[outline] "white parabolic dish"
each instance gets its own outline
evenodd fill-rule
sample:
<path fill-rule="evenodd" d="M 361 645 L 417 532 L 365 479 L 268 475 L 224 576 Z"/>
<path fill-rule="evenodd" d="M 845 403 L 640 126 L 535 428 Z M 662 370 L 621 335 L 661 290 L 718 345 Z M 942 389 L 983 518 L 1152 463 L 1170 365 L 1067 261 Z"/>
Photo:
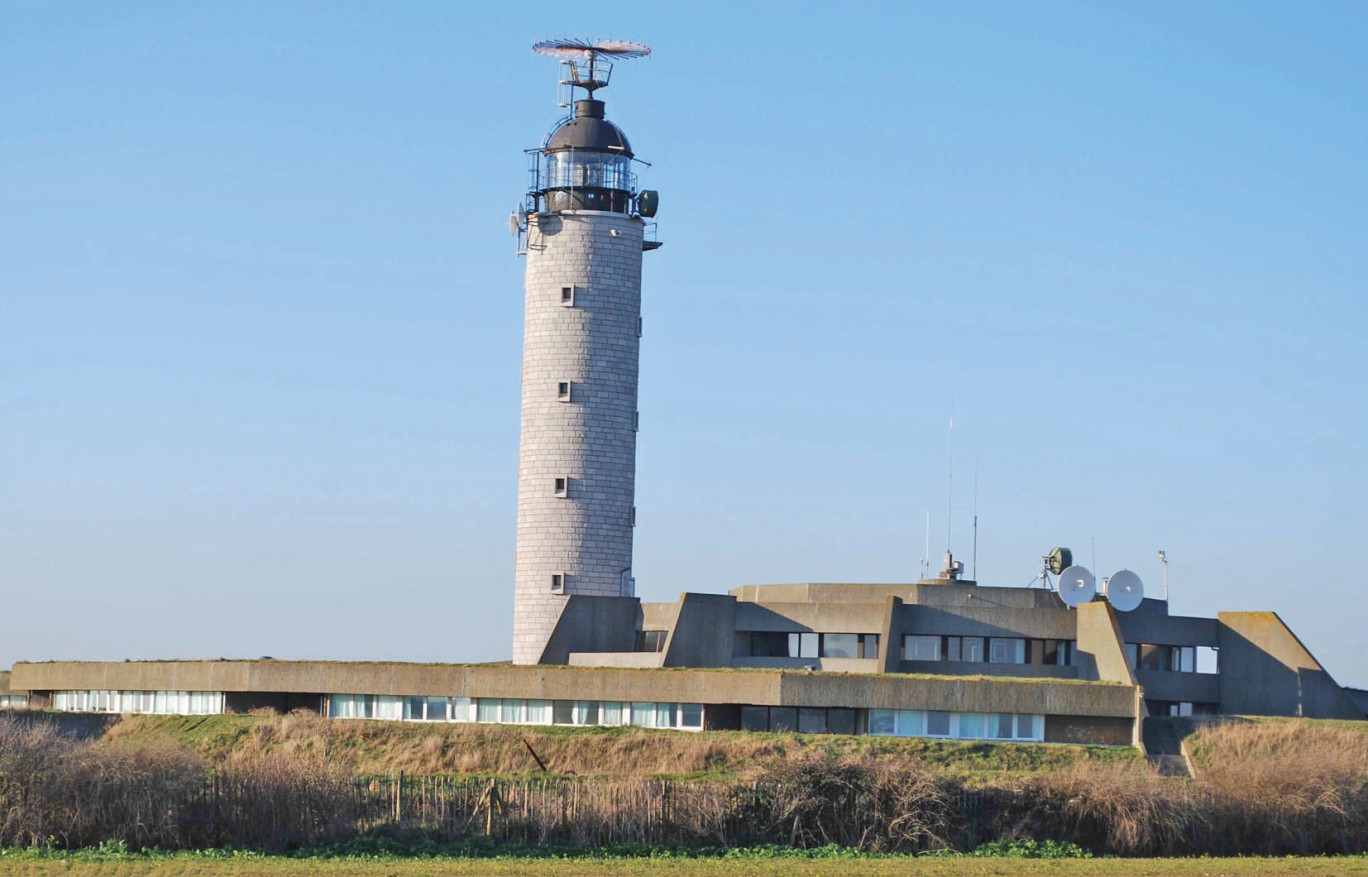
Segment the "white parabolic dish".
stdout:
<path fill-rule="evenodd" d="M 1058 585 L 1058 590 L 1061 597 L 1068 606 L 1075 607 L 1084 603 L 1091 601 L 1096 594 L 1096 586 L 1093 574 L 1085 567 L 1074 565 L 1067 568 L 1060 573 Z"/>

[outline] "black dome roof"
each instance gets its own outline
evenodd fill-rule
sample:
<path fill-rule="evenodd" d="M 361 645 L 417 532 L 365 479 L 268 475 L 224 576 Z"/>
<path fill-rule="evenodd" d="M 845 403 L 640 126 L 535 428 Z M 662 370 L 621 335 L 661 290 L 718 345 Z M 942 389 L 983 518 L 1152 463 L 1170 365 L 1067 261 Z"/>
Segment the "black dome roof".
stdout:
<path fill-rule="evenodd" d="M 574 118 L 566 121 L 552 132 L 543 151 L 552 152 L 571 149 L 601 151 L 633 156 L 629 141 L 617 126 L 603 118 L 603 102 L 595 100 L 576 101 Z"/>

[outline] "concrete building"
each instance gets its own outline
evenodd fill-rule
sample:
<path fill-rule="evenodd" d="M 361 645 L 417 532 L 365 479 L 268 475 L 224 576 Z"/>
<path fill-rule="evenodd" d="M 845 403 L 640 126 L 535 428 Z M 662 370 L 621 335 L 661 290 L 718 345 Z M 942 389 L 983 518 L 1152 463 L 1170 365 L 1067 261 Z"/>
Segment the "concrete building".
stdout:
<path fill-rule="evenodd" d="M 608 59 L 640 51 L 629 44 L 594 47 L 561 42 L 546 47 L 564 58 L 564 85 L 589 92 L 533 155 L 532 185 L 513 225 L 527 262 L 512 664 L 443 665 L 274 661 L 64 662 L 18 664 L 0 677 L 0 708 L 47 708 L 77 712 L 203 714 L 257 709 L 308 710 L 343 719 L 767 730 L 1140 746 L 1145 717 L 1227 713 L 1363 719 L 1368 695 L 1340 687 L 1278 616 L 1270 612 L 1229 612 L 1210 618 L 1171 615 L 1166 599 L 1062 599 L 1058 589 L 985 587 L 964 579 L 950 556 L 940 577 L 907 584 L 749 584 L 722 595 L 685 593 L 674 603 L 643 603 L 633 594 L 632 557 L 642 252 L 658 246 L 646 233 L 658 198 L 637 188 L 630 144 L 593 95 L 608 82 Z"/>

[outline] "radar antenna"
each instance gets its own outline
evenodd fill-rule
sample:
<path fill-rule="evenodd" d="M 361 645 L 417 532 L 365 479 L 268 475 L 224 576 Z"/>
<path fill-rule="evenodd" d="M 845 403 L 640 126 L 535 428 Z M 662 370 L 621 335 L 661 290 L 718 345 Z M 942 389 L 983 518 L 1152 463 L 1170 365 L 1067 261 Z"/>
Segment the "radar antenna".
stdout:
<path fill-rule="evenodd" d="M 544 40 L 533 45 L 533 52 L 559 59 L 562 67 L 562 93 L 560 104 L 567 107 L 572 103 L 573 88 L 583 88 L 588 94 L 589 99 L 594 99 L 594 91 L 608 86 L 614 61 L 637 59 L 650 56 L 652 49 L 644 44 L 620 40 L 602 40 L 593 42 L 572 38 Z"/>

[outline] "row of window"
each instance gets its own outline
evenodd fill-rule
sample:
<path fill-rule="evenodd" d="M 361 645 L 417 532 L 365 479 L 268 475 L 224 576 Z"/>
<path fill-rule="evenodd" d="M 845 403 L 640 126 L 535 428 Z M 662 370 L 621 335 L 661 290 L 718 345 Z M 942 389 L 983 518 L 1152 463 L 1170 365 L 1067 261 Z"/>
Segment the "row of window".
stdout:
<path fill-rule="evenodd" d="M 791 632 L 748 632 L 741 635 L 749 638 L 749 657 L 828 658 L 874 658 L 878 656 L 879 634 Z"/>
<path fill-rule="evenodd" d="M 856 715 L 854 709 L 840 708 L 812 708 L 744 706 L 741 712 L 741 722 L 743 730 L 754 731 L 848 734 L 856 734 Z"/>
<path fill-rule="evenodd" d="M 53 692 L 53 706 L 55 710 L 77 712 L 138 713 L 176 715 L 205 715 L 224 713 L 224 696 L 222 692 L 202 691 L 158 691 L 142 690 L 130 691 L 108 690 L 63 690 Z"/>
<path fill-rule="evenodd" d="M 903 637 L 903 661 L 950 661 L 1071 666 L 1075 664 L 1075 644 L 1072 640 L 930 635 L 908 635 Z"/>
<path fill-rule="evenodd" d="M 868 734 L 880 736 L 933 737 L 1014 741 L 1042 741 L 1044 737 L 1044 716 L 1031 714 L 983 713 L 964 712 L 870 709 Z"/>
<path fill-rule="evenodd" d="M 29 707 L 29 697 L 26 695 L 0 695 L 0 709 L 22 709 Z"/>
<path fill-rule="evenodd" d="M 399 696 L 356 694 L 332 694 L 328 700 L 328 716 L 334 718 L 360 718 L 419 721 L 581 726 L 612 726 L 631 725 L 640 727 L 702 730 L 703 710 L 702 704 L 642 702 L 539 700 L 490 698 Z"/>
<path fill-rule="evenodd" d="M 1199 672 L 1208 673 L 1217 673 L 1216 649 L 1207 647 L 1158 645 L 1124 642 L 1126 659 L 1132 669 L 1193 673 Z"/>
<path fill-rule="evenodd" d="M 1146 700 L 1145 705 L 1150 716 L 1165 716 L 1174 717 L 1198 715 L 1216 715 L 1219 711 L 1219 705 L 1215 703 L 1174 702 L 1170 701 Z"/>

